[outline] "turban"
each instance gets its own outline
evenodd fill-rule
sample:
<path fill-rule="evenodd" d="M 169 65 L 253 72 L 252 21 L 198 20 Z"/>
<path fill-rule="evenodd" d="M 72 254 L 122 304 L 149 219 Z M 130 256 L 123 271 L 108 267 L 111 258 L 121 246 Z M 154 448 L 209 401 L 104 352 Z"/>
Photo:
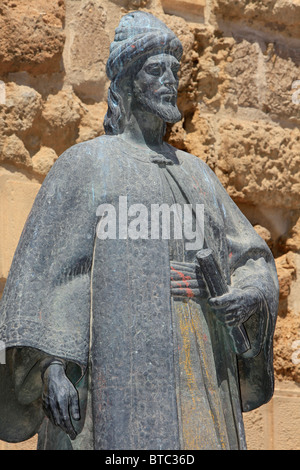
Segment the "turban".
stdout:
<path fill-rule="evenodd" d="M 118 27 L 115 31 L 115 37 L 110 47 L 110 54 L 107 62 L 106 69 L 108 77 L 112 80 L 120 73 L 124 71 L 135 62 L 144 56 L 162 53 L 167 53 L 173 55 L 179 62 L 183 51 L 181 43 L 174 33 L 161 21 L 148 12 L 137 11 L 127 14 L 122 18 Z"/>

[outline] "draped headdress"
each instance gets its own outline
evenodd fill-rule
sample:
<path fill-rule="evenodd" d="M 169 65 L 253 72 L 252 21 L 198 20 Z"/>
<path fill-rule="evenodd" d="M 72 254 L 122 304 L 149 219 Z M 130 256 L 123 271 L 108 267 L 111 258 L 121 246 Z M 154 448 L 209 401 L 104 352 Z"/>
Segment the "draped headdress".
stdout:
<path fill-rule="evenodd" d="M 110 47 L 110 54 L 107 62 L 106 69 L 108 77 L 113 80 L 115 76 L 144 56 L 162 53 L 167 53 L 173 55 L 179 62 L 183 52 L 181 43 L 174 33 L 161 21 L 149 13 L 141 11 L 136 11 L 123 16 L 118 27 L 115 31 L 115 37 Z"/>

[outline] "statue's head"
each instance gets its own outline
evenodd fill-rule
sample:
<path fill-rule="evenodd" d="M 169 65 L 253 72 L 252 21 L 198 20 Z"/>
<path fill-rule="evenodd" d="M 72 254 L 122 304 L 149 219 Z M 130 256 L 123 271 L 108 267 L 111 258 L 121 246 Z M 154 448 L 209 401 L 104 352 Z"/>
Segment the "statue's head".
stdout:
<path fill-rule="evenodd" d="M 182 46 L 180 41 L 170 29 L 162 22 L 149 13 L 138 11 L 124 16 L 115 32 L 115 38 L 110 48 L 110 55 L 107 62 L 106 70 L 111 82 L 108 94 L 108 110 L 103 123 L 107 134 L 119 134 L 123 132 L 125 122 L 134 106 L 138 106 L 149 112 L 158 116 L 165 122 L 176 122 L 182 118 L 177 106 L 177 95 L 178 81 L 177 74 L 182 53 Z"/>

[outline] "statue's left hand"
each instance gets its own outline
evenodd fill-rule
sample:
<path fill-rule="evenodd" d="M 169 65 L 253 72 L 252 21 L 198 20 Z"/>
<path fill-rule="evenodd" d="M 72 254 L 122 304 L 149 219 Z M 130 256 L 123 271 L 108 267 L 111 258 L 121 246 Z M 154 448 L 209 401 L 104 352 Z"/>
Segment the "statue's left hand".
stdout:
<path fill-rule="evenodd" d="M 42 398 L 44 411 L 47 416 L 54 425 L 61 427 L 61 429 L 69 435 L 71 439 L 75 439 L 77 435 L 71 421 L 71 417 L 76 420 L 80 420 L 80 412 L 79 407 L 78 394 L 74 386 L 66 376 L 63 364 L 59 364 L 57 363 L 51 363 L 43 375 L 43 393 Z"/>
<path fill-rule="evenodd" d="M 256 288 L 249 287 L 244 289 L 236 288 L 230 288 L 229 292 L 221 296 L 209 299 L 208 302 L 216 315 L 218 320 L 230 327 L 240 326 L 252 316 L 257 310 L 260 300 L 260 294 Z"/>

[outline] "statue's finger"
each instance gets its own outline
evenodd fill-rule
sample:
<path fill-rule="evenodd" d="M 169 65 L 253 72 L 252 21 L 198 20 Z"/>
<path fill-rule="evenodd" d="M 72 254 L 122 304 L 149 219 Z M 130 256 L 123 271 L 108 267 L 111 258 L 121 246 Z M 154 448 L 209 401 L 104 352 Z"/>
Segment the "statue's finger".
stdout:
<path fill-rule="evenodd" d="M 72 440 L 73 440 L 76 438 L 77 434 L 71 422 L 71 420 L 69 415 L 68 413 L 64 415 L 63 414 L 60 427 L 69 435 Z"/>
<path fill-rule="evenodd" d="M 184 280 L 184 279 L 188 280 L 192 279 L 196 279 L 196 275 L 195 273 L 187 272 L 188 271 L 181 272 L 174 270 L 171 269 L 170 271 L 170 275 L 171 279 L 178 280 Z"/>
<path fill-rule="evenodd" d="M 206 290 L 198 289 L 194 289 L 183 287 L 184 288 L 175 287 L 173 288 L 171 288 L 171 294 L 174 296 L 187 297 L 191 298 L 195 297 L 202 298 L 207 298 L 207 294 L 208 295 Z"/>
<path fill-rule="evenodd" d="M 79 401 L 77 392 L 73 391 L 75 392 L 72 395 L 71 393 L 70 402 L 70 411 L 72 418 L 73 418 L 78 421 L 79 419 L 80 421 L 80 412 Z"/>
<path fill-rule="evenodd" d="M 57 405 L 52 405 L 50 409 L 50 419 L 52 423 L 56 426 L 60 426 L 60 421 L 61 421 L 60 417 L 60 413 Z"/>
<path fill-rule="evenodd" d="M 211 297 L 208 301 L 209 305 L 214 308 L 219 309 L 217 308 L 222 308 L 222 309 L 227 307 L 235 300 L 230 293 L 228 294 L 224 294 L 223 296 L 215 297 Z"/>
<path fill-rule="evenodd" d="M 174 288 L 184 288 L 186 287 L 199 289 L 205 291 L 206 291 L 206 286 L 204 282 L 205 281 L 195 279 L 189 280 L 176 280 L 172 278 L 171 279 L 171 287 Z"/>
<path fill-rule="evenodd" d="M 197 280 L 181 281 L 177 280 L 171 280 L 171 287 L 178 288 L 199 288 L 199 284 Z"/>
<path fill-rule="evenodd" d="M 71 439 L 75 439 L 75 438 L 77 434 L 72 425 L 69 413 L 69 409 L 67 400 L 63 400 L 63 401 L 58 403 L 58 419 L 56 419 L 57 423 L 58 426 L 62 429 L 69 435 Z"/>

